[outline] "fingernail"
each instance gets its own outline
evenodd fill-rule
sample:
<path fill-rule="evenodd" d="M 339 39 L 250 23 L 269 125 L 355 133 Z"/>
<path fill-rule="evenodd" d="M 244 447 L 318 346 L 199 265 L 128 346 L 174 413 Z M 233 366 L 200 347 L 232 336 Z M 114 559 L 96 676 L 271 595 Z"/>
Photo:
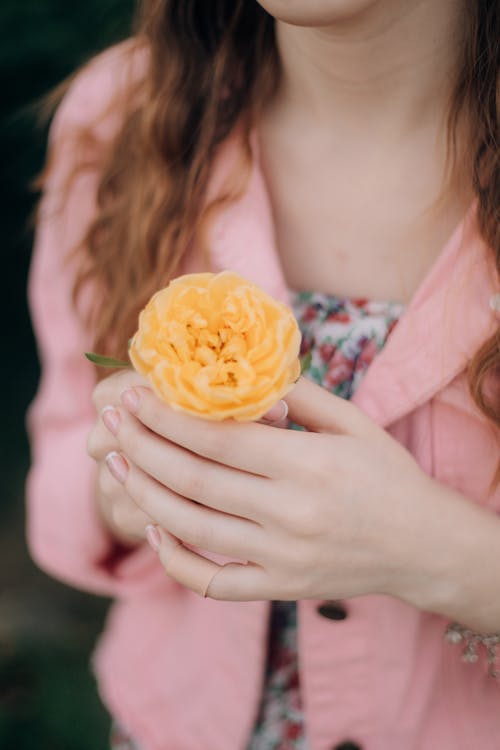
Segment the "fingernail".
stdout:
<path fill-rule="evenodd" d="M 119 482 L 124 483 L 126 480 L 129 470 L 129 465 L 122 455 L 114 451 L 108 454 L 105 458 L 106 464 L 111 473 Z"/>
<path fill-rule="evenodd" d="M 158 552 L 161 542 L 161 538 L 157 527 L 151 524 L 148 524 L 145 529 L 146 537 L 148 542 L 154 551 Z"/>
<path fill-rule="evenodd" d="M 120 423 L 120 416 L 118 411 L 112 406 L 105 406 L 101 412 L 101 417 L 104 424 L 107 428 L 112 434 L 116 435 L 118 431 Z"/>
<path fill-rule="evenodd" d="M 139 403 L 140 399 L 135 389 L 131 388 L 121 391 L 120 397 L 122 402 L 125 406 L 130 412 L 135 413 L 139 407 Z"/>
<path fill-rule="evenodd" d="M 262 419 L 269 422 L 277 422 L 283 420 L 287 416 L 288 412 L 288 405 L 285 401 L 281 400 L 274 405 L 262 417 Z"/>

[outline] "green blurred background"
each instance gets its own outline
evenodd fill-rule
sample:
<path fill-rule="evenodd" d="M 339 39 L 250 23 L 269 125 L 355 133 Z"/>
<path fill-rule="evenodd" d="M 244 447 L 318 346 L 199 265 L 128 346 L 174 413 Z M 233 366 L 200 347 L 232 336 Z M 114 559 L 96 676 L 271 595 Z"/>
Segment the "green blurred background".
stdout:
<path fill-rule="evenodd" d="M 26 280 L 32 241 L 28 222 L 36 200 L 28 185 L 43 165 L 46 131 L 36 127 L 33 106 L 36 100 L 94 53 L 129 34 L 134 0 L 2 0 L 0 7 L 0 88 L 2 95 L 0 130 L 2 182 L 4 281 L 2 294 L 4 355 L 0 372 L 2 392 L 7 399 L 4 405 L 0 457 L 3 485 L 0 502 L 0 749 L 7 750 L 105 750 L 110 720 L 99 701 L 87 661 L 108 604 L 105 600 L 86 595 L 54 581 L 35 568 L 28 555 L 24 539 L 24 481 L 29 462 L 29 449 L 24 428 L 25 410 L 33 396 L 39 373 L 35 347 L 26 306 Z"/>

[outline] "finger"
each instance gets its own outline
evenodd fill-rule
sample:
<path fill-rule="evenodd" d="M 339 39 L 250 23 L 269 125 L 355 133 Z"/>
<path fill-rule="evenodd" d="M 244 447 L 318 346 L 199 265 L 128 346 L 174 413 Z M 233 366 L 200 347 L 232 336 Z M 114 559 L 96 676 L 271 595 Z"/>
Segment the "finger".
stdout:
<path fill-rule="evenodd" d="M 207 459 L 163 438 L 146 428 L 136 419 L 122 410 L 116 410 L 119 415 L 119 425 L 116 439 L 123 453 L 140 469 L 177 494 L 223 512 L 261 523 L 271 520 L 280 521 L 278 503 L 272 501 L 270 479 L 238 470 Z"/>
<path fill-rule="evenodd" d="M 97 421 L 88 435 L 86 448 L 89 456 L 98 461 L 102 460 L 107 453 L 118 448 L 118 444 L 116 438 L 103 425 L 100 421 Z"/>
<path fill-rule="evenodd" d="M 260 566 L 252 564 L 228 563 L 222 566 L 181 545 L 178 540 L 160 528 L 156 527 L 158 537 L 157 551 L 167 574 L 183 585 L 197 593 L 201 596 L 219 600 L 242 601 L 269 599 L 268 582 L 266 573 Z"/>
<path fill-rule="evenodd" d="M 242 601 L 271 600 L 277 598 L 277 594 L 271 590 L 267 573 L 263 568 L 250 562 L 245 565 L 231 562 L 221 567 L 211 579 L 206 590 L 205 596 L 217 600 Z"/>
<path fill-rule="evenodd" d="M 131 368 L 129 369 L 124 369 L 109 376 L 100 381 L 94 388 L 92 396 L 92 400 L 97 411 L 100 412 L 103 407 L 108 404 L 115 405 L 119 403 L 119 394 L 124 389 L 135 386 L 143 386 L 148 387 L 149 383 L 144 377 Z"/>
<path fill-rule="evenodd" d="M 284 398 L 288 406 L 288 417 L 294 422 L 305 427 L 312 432 L 338 433 L 360 438 L 366 438 L 379 439 L 387 433 L 360 409 L 349 401 L 333 394 L 323 387 L 302 376 L 291 391 Z"/>
<path fill-rule="evenodd" d="M 125 498 L 121 498 L 119 502 L 112 504 L 110 511 L 110 518 L 113 525 L 120 534 L 120 538 L 128 544 L 135 545 L 145 539 L 145 529 L 148 524 L 154 523 L 154 519 L 143 512 L 131 499 L 127 498 L 128 502 L 125 502 Z"/>
<path fill-rule="evenodd" d="M 286 474 L 294 464 L 294 460 L 289 451 L 282 448 L 277 430 L 271 430 L 265 425 L 254 422 L 240 423 L 233 420 L 225 420 L 221 422 L 213 422 L 176 411 L 158 399 L 151 390 L 141 387 L 135 387 L 122 393 L 122 401 L 127 410 L 136 416 L 143 424 L 156 433 L 202 456 L 235 468 L 269 477 L 277 477 Z"/>
<path fill-rule="evenodd" d="M 285 423 L 288 413 L 288 406 L 285 400 L 280 400 L 272 407 L 266 412 L 259 421 L 266 424 L 274 425 L 278 425 L 280 426 Z"/>
<path fill-rule="evenodd" d="M 97 487 L 100 494 L 100 509 L 110 528 L 121 543 L 127 546 L 135 546 L 145 538 L 145 527 L 154 521 L 141 510 L 127 494 L 123 486 L 111 474 L 103 461 L 99 466 Z"/>
<path fill-rule="evenodd" d="M 259 525 L 241 518 L 213 510 L 176 494 L 156 481 L 127 459 L 128 471 L 123 484 L 128 494 L 140 509 L 159 524 L 181 540 L 202 549 L 246 560 L 251 559 L 259 559 L 264 552 L 263 531 Z M 106 460 L 112 473 L 117 454 L 113 454 Z"/>

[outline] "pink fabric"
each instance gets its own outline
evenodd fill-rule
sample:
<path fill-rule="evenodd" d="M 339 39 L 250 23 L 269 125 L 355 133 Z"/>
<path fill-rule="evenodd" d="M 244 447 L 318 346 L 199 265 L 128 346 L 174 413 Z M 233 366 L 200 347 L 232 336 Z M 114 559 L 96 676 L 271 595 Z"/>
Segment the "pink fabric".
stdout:
<path fill-rule="evenodd" d="M 265 659 L 269 602 L 219 602 L 199 597 L 166 577 L 147 545 L 125 556 L 115 556 L 113 542 L 97 519 L 93 497 L 94 467 L 85 450 L 86 436 L 95 417 L 89 396 L 95 379 L 92 367 L 81 355 L 89 343 L 70 304 L 71 265 L 63 266 L 64 254 L 83 233 L 93 212 L 97 174 L 90 168 L 75 180 L 59 214 L 54 210 L 75 157 L 69 137 L 74 124 L 92 123 L 122 79 L 122 46 L 100 57 L 76 82 L 56 115 L 50 143 L 60 146 L 38 225 L 28 294 L 44 371 L 39 390 L 27 416 L 34 457 L 27 484 L 29 548 L 38 565 L 52 575 L 83 589 L 117 597 L 93 658 L 103 700 L 145 750 L 243 750 L 251 731 L 259 702 Z M 306 600 L 298 603 L 300 669 L 310 750 L 329 750 L 348 738 L 368 750 L 497 750 L 500 746 L 500 685 L 487 675 L 485 663 L 462 664 L 459 649 L 443 641 L 446 619 L 413 608 L 391 597 L 365 596 L 348 601 L 349 617 L 337 623 L 317 613 L 318 601 Z M 496 320 L 487 302 L 496 289 L 488 252 L 478 236 L 472 210 L 450 239 L 351 400 L 411 451 L 425 471 L 493 511 L 500 512 L 500 492 L 488 495 L 488 485 L 498 456 L 493 434 L 469 397 L 464 369 L 468 359 L 495 328 Z M 245 196 L 218 216 L 211 233 L 213 269 L 230 268 L 245 275 L 282 300 L 291 300 L 274 243 L 271 209 L 257 158 Z M 214 170 L 214 182 L 222 178 L 235 156 L 235 141 L 227 141 Z M 109 138 L 117 124 L 107 115 L 96 129 L 97 138 Z M 199 269 L 194 253 L 183 270 Z"/>

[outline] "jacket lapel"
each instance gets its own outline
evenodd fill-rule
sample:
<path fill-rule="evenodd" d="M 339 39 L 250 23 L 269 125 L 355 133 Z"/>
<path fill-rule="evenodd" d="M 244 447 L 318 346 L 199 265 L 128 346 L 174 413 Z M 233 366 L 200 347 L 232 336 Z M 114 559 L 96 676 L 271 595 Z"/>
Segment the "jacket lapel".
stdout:
<path fill-rule="evenodd" d="M 463 370 L 477 349 L 498 327 L 494 311 L 489 307 L 489 300 L 496 290 L 496 274 L 491 253 L 480 238 L 475 219 L 475 211 L 473 206 L 450 238 L 417 290 L 384 346 L 369 367 L 351 401 L 382 426 L 386 427 L 425 402 Z M 259 166 L 257 133 L 253 131 L 251 135 L 253 161 L 246 189 L 241 198 L 216 214 L 210 229 L 210 247 L 213 270 L 232 269 L 260 286 L 273 296 L 289 304 L 291 299 L 276 248 L 272 210 L 262 171 Z M 215 163 L 208 196 L 216 194 L 238 157 L 240 138 L 238 131 L 223 144 Z"/>
<path fill-rule="evenodd" d="M 373 361 L 353 397 L 353 401 L 384 428 L 424 403 L 466 368 L 468 362 L 486 339 L 493 334 L 498 324 L 488 302 L 494 292 L 494 271 L 491 253 L 482 241 L 477 230 L 474 211 L 472 208 L 453 234 L 415 293 L 379 355 Z"/>

